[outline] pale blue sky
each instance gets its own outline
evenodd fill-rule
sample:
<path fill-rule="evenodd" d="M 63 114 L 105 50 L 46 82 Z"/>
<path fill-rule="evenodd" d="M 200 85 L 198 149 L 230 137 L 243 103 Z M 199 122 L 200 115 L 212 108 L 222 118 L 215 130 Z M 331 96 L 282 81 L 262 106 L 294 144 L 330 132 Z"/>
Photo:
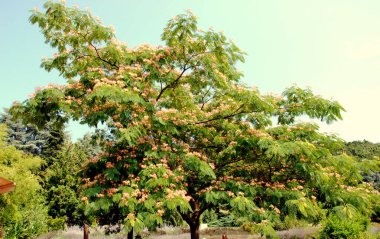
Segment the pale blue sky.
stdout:
<path fill-rule="evenodd" d="M 106 25 L 113 25 L 119 38 L 133 46 L 143 43 L 160 44 L 160 35 L 168 19 L 190 8 L 199 18 L 199 23 L 202 28 L 212 27 L 216 30 L 221 30 L 247 53 L 246 62 L 238 67 L 245 73 L 244 81 L 251 86 L 257 86 L 262 93 L 270 92 L 279 93 L 286 87 L 295 84 L 304 87 L 311 87 L 315 93 L 338 100 L 347 110 L 343 121 L 327 126 L 322 126 L 322 131 L 335 132 L 348 141 L 365 139 L 375 142 L 380 142 L 380 113 L 378 105 L 380 101 L 380 14 L 380 1 L 376 0 L 322 0 L 316 1 L 306 0 L 141 0 L 69 0 L 68 5 L 76 4 L 83 8 L 89 8 L 93 14 L 99 16 Z M 0 69 L 1 73 L 0 108 L 9 107 L 14 100 L 22 101 L 38 86 L 45 85 L 50 82 L 62 82 L 55 73 L 47 73 L 39 67 L 41 57 L 52 55 L 53 50 L 46 44 L 37 27 L 28 22 L 29 10 L 37 6 L 40 10 L 44 1 L 36 0 L 3 0 L 0 12 Z M 75 138 L 83 132 L 75 127 L 70 127 Z"/>

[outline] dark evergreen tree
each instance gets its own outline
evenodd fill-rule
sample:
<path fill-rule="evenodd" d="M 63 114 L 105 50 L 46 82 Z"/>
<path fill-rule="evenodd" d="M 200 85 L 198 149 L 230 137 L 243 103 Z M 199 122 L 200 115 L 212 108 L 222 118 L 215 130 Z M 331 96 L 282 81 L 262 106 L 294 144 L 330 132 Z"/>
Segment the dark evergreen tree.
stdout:
<path fill-rule="evenodd" d="M 45 167 L 49 166 L 52 163 L 52 159 L 56 157 L 61 148 L 66 136 L 63 128 L 56 128 L 54 122 L 49 122 L 43 127 L 39 129 L 35 126 L 31 124 L 24 124 L 21 119 L 14 119 L 6 108 L 4 112 L 0 117 L 0 123 L 4 123 L 8 128 L 8 132 L 9 136 L 8 143 L 18 149 L 31 154 L 35 156 L 39 156 L 45 160 Z"/>
<path fill-rule="evenodd" d="M 76 147 L 78 147 L 86 153 L 87 158 L 90 158 L 95 156 L 101 153 L 104 149 L 104 144 L 103 146 L 104 141 L 100 138 L 102 138 L 102 133 L 98 131 L 94 132 L 96 133 L 88 133 L 86 134 L 75 143 Z"/>
<path fill-rule="evenodd" d="M 84 206 L 80 200 L 81 188 L 81 179 L 78 175 L 79 172 L 83 163 L 88 157 L 85 150 L 82 146 L 80 142 L 72 143 L 70 141 L 66 141 L 63 145 L 61 150 L 50 166 L 47 168 L 45 176 L 46 182 L 46 195 L 49 208 L 49 215 L 53 218 L 59 218 L 64 220 L 60 220 L 70 225 L 82 225 L 86 219 L 84 216 Z"/>
<path fill-rule="evenodd" d="M 38 132 L 37 128 L 30 125 L 23 124 L 21 120 L 13 120 L 10 114 L 5 109 L 5 113 L 1 115 L 0 122 L 5 124 L 8 128 L 8 135 L 9 133 L 8 143 L 13 146 L 14 146 L 18 149 L 30 154 L 37 155 L 41 155 L 43 142 L 42 137 L 37 136 Z"/>

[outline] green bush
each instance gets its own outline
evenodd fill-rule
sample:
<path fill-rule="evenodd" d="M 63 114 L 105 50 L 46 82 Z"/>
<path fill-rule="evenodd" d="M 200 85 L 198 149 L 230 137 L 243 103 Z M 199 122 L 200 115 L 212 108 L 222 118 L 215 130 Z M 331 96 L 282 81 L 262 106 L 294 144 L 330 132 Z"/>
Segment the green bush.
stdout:
<path fill-rule="evenodd" d="M 287 216 L 289 215 L 285 216 L 283 220 L 275 221 L 274 228 L 277 230 L 286 230 L 294 228 L 298 228 L 307 227 L 311 224 L 305 220 L 299 219 L 293 216 Z"/>
<path fill-rule="evenodd" d="M 37 236 L 42 233 L 47 231 L 47 208 L 45 205 L 45 199 L 42 193 L 42 189 L 38 181 L 40 178 L 33 173 L 41 166 L 41 159 L 24 153 L 12 146 L 7 146 L 7 136 L 5 126 L 0 124 L 0 175 L 5 178 L 17 183 L 14 191 L 0 195 L 0 225 L 2 225 L 4 233 L 4 238 L 32 238 Z"/>
<path fill-rule="evenodd" d="M 326 221 L 324 226 L 320 234 L 320 239 L 343 239 L 366 238 L 365 236 L 369 223 L 368 219 L 359 215 L 351 218 L 340 217 L 340 216 L 334 214 L 330 214 Z"/>
<path fill-rule="evenodd" d="M 207 210 L 202 214 L 201 221 L 206 224 L 210 227 L 234 227 L 241 226 L 241 222 L 239 221 L 237 217 L 228 210 L 218 210 L 218 212 L 214 212 L 216 211 L 211 209 L 212 210 Z"/>
<path fill-rule="evenodd" d="M 65 225 L 66 219 L 65 217 L 60 217 L 58 218 L 49 218 L 48 221 L 48 225 L 49 231 L 53 231 L 64 230 L 66 229 L 66 223 Z"/>
<path fill-rule="evenodd" d="M 257 223 L 252 226 L 251 232 L 259 234 L 262 238 L 273 239 L 277 239 L 279 238 L 275 230 L 269 221 L 264 220 L 263 222 Z M 244 226 L 243 227 L 244 229 Z"/>

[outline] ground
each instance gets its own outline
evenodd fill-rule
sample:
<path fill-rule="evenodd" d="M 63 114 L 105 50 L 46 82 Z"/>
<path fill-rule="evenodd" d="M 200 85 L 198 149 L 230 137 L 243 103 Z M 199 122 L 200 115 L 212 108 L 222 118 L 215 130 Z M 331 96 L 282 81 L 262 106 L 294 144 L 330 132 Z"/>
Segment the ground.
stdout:
<path fill-rule="evenodd" d="M 223 234 L 227 235 L 227 239 L 248 239 L 261 238 L 251 234 L 239 228 L 208 228 L 201 231 L 200 238 L 205 239 L 221 239 Z M 160 229 L 155 233 L 147 234 L 146 232 L 143 236 L 148 239 L 189 239 L 190 235 L 186 229 L 182 229 L 177 227 L 165 227 Z M 297 228 L 284 231 L 279 231 L 278 234 L 282 239 L 291 239 L 289 238 L 297 239 L 301 239 L 310 238 L 318 232 L 318 227 L 311 227 L 309 228 Z M 78 227 L 70 227 L 67 231 L 61 232 L 51 232 L 38 237 L 38 239 L 83 239 L 83 230 Z M 90 234 L 90 239 L 119 239 L 126 238 L 126 234 L 122 233 L 117 235 L 112 235 L 106 236 L 101 230 L 97 229 L 91 229 Z M 372 234 L 380 233 L 380 224 L 373 224 L 370 229 Z"/>

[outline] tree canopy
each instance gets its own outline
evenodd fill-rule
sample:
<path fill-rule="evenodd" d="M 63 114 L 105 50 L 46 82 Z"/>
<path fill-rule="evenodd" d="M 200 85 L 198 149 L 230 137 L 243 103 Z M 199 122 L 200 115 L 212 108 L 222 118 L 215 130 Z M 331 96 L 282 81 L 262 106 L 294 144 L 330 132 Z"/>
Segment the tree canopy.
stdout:
<path fill-rule="evenodd" d="M 42 126 L 51 119 L 58 127 L 71 118 L 91 126 L 106 126 L 103 138 L 106 144 L 104 152 L 93 157 L 85 164 L 83 172 L 87 210 L 102 215 L 113 215 L 112 220 L 122 222 L 128 230 L 140 231 L 145 227 L 153 228 L 171 214 L 177 213 L 190 225 L 192 239 L 199 238 L 198 230 L 202 213 L 225 203 L 249 226 L 266 223 L 267 218 L 277 218 L 281 220 L 288 216 L 316 221 L 323 217 L 325 209 L 350 210 L 349 204 L 368 216 L 373 213 L 374 196 L 365 196 L 362 192 L 376 196 L 369 186 L 358 184 L 361 178 L 355 160 L 345 155 L 340 155 L 343 144 L 338 138 L 319 133 L 317 125 L 309 123 L 297 123 L 300 116 L 316 119 L 330 123 L 341 118 L 342 107 L 338 102 L 316 95 L 309 89 L 303 89 L 293 86 L 278 95 L 262 94 L 254 87 L 248 87 L 244 82 L 236 64 L 244 61 L 244 53 L 220 31 L 198 29 L 197 18 L 190 12 L 178 15 L 169 21 L 162 34 L 163 46 L 153 46 L 144 44 L 132 49 L 117 39 L 113 29 L 105 26 L 88 12 L 68 7 L 64 4 L 50 1 L 44 4 L 45 12 L 35 10 L 30 18 L 31 22 L 39 26 L 47 42 L 58 51 L 53 57 L 44 59 L 41 66 L 48 71 L 56 70 L 67 80 L 65 85 L 49 85 L 36 91 L 33 97 L 12 107 L 11 112 L 23 117 L 25 121 Z"/>

